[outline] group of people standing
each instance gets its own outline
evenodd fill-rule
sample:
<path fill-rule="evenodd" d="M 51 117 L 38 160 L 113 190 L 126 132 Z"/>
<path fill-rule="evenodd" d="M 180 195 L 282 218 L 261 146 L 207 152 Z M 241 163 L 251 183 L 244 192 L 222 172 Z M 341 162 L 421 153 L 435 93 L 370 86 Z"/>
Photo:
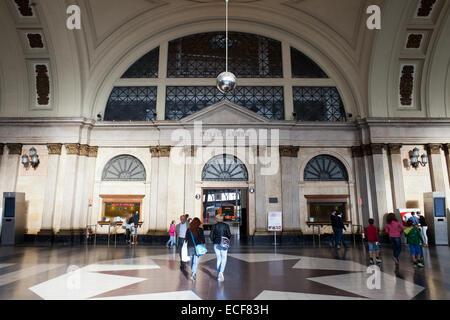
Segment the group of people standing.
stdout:
<path fill-rule="evenodd" d="M 180 258 L 180 269 L 184 272 L 188 260 L 190 261 L 191 275 L 191 280 L 195 282 L 198 267 L 202 253 L 198 247 L 206 244 L 202 222 L 197 218 L 189 219 L 189 215 L 182 215 L 180 218 L 180 223 L 175 226 L 175 221 L 172 221 L 169 231 L 170 238 L 166 246 L 171 246 L 175 245 L 178 249 Z M 229 226 L 223 222 L 223 218 L 219 213 L 216 217 L 217 224 L 213 225 L 210 234 L 210 238 L 213 243 L 217 261 L 217 277 L 218 281 L 224 281 L 224 275 L 227 259 L 227 255 L 231 239 L 231 232 Z"/>

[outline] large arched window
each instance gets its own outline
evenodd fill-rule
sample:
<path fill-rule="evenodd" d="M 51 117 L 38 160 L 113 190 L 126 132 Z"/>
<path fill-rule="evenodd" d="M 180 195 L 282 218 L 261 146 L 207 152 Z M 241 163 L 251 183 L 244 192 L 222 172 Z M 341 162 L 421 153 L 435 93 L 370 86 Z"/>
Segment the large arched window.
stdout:
<path fill-rule="evenodd" d="M 146 181 L 146 172 L 144 167 L 142 163 L 136 158 L 130 155 L 120 155 L 110 160 L 105 167 L 103 171 L 102 177 L 102 181 Z"/>
<path fill-rule="evenodd" d="M 327 155 L 321 155 L 311 159 L 305 168 L 304 173 L 304 181 L 348 181 L 348 174 L 346 169 L 343 163 L 335 157 Z"/>
<path fill-rule="evenodd" d="M 236 157 L 234 156 L 224 154 L 215 157 L 210 160 L 205 166 L 202 173 L 202 181 L 248 181 L 248 173 L 245 164 Z"/>
<path fill-rule="evenodd" d="M 229 70 L 238 77 L 238 85 L 235 91 L 224 95 L 214 85 L 216 76 L 225 70 L 225 33 L 221 31 L 189 35 L 169 41 L 166 57 L 160 57 L 159 46 L 152 50 L 132 64 L 123 74 L 110 94 L 104 116 L 104 121 L 130 121 L 179 120 L 225 99 L 237 104 L 271 120 L 295 119 L 301 121 L 342 122 L 346 121 L 346 113 L 339 92 L 325 71 L 311 58 L 286 43 L 260 35 L 234 31 L 229 33 Z M 285 105 L 295 106 L 293 110 L 286 114 Z M 289 96 L 285 95 L 286 84 L 291 87 Z M 164 62 L 166 69 L 162 73 L 160 61 Z M 160 99 L 157 94 L 164 94 L 166 98 Z M 161 110 L 164 114 L 157 114 L 157 110 Z"/>

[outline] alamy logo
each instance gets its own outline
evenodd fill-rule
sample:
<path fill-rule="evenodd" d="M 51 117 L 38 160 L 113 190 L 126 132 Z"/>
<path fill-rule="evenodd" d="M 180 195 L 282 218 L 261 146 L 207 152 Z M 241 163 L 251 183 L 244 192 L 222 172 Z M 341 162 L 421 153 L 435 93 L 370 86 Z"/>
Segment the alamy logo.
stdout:
<path fill-rule="evenodd" d="M 381 10 L 379 6 L 377 5 L 372 5 L 367 8 L 366 14 L 370 14 L 366 24 L 368 29 L 371 30 L 377 29 L 377 30 L 381 29 Z"/>
<path fill-rule="evenodd" d="M 371 290 L 380 290 L 381 288 L 381 271 L 379 267 L 377 266 L 369 266 L 367 269 L 367 274 L 371 274 L 370 275 L 367 280 L 366 285 L 367 283 L 367 288 Z"/>
<path fill-rule="evenodd" d="M 79 6 L 75 5 L 70 5 L 67 9 L 67 11 L 66 11 L 69 16 L 67 19 L 66 25 L 69 30 L 80 30 L 81 28 L 81 10 Z"/>

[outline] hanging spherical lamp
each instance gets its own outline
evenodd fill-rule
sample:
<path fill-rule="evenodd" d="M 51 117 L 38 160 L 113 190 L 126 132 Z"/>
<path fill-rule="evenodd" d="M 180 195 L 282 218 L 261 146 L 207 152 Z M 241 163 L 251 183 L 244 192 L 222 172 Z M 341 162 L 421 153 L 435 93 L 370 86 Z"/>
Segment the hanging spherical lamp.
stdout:
<path fill-rule="evenodd" d="M 221 73 L 217 78 L 217 87 L 222 93 L 226 94 L 233 91 L 236 87 L 237 83 L 237 79 L 235 75 L 233 73 L 229 72 L 228 71 L 228 49 L 229 45 L 228 34 L 228 4 L 229 0 L 225 0 L 226 4 L 226 37 L 225 41 L 226 55 L 226 71 Z"/>

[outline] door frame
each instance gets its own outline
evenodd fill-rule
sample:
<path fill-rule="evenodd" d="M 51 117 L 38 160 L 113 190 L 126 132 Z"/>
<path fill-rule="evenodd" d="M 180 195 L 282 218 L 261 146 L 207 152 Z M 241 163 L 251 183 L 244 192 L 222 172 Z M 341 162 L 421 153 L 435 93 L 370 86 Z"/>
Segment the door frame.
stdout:
<path fill-rule="evenodd" d="M 201 209 L 201 220 L 203 224 L 204 218 L 204 207 L 203 203 L 204 199 L 204 190 L 218 190 L 235 189 L 239 189 L 243 192 L 242 193 L 243 196 L 245 192 L 246 200 L 246 206 L 247 204 L 246 213 L 247 217 L 246 218 L 246 233 L 245 237 L 249 237 L 249 225 L 250 221 L 249 216 L 249 207 L 250 203 L 249 198 L 249 187 L 245 187 L 239 186 L 240 187 L 226 186 L 220 186 L 216 187 L 202 187 L 201 190 L 201 204 L 202 202 Z"/>

